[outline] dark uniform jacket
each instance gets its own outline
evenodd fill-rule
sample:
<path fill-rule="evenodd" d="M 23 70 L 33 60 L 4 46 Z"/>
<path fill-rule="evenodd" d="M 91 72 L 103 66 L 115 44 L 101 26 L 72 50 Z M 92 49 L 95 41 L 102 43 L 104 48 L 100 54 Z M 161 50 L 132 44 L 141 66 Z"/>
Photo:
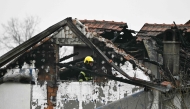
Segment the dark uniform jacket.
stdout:
<path fill-rule="evenodd" d="M 93 79 L 92 78 L 91 74 L 87 73 L 83 72 L 85 71 L 80 71 L 78 78 L 80 82 L 84 81 L 88 81 Z M 82 68 L 84 69 L 91 70 L 92 70 L 92 68 L 85 64 L 84 64 Z"/>

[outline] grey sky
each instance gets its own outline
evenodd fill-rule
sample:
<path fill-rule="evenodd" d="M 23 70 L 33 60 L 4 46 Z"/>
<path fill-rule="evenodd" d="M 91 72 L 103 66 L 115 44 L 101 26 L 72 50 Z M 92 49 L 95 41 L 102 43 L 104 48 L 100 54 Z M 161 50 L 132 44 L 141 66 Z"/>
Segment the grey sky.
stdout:
<path fill-rule="evenodd" d="M 6 24 L 11 17 L 18 18 L 21 20 L 28 16 L 36 16 L 40 18 L 39 31 L 40 32 L 60 21 L 68 17 L 76 18 L 80 19 L 97 20 L 120 21 L 128 23 L 129 28 L 134 30 L 139 31 L 145 23 L 161 23 L 172 24 L 174 20 L 178 24 L 183 24 L 190 19 L 189 9 L 190 11 L 190 0 L 0 0 L 0 24 Z M 6 52 L 7 52 L 6 48 L 1 49 L 0 56 Z M 3 32 L 2 26 L 0 26 L 0 37 Z"/>
<path fill-rule="evenodd" d="M 171 24 L 174 20 L 178 24 L 183 24 L 190 19 L 190 14 L 188 13 L 190 10 L 190 0 L 0 0 L 0 23 L 6 23 L 11 17 L 22 18 L 28 15 L 38 16 L 41 20 L 39 26 L 41 31 L 58 22 L 66 18 L 67 17 L 71 17 L 81 19 L 86 19 L 93 20 L 91 19 L 102 20 L 107 20 L 122 21 L 127 23 L 130 29 L 133 29 L 137 31 L 146 23 L 167 23 Z"/>

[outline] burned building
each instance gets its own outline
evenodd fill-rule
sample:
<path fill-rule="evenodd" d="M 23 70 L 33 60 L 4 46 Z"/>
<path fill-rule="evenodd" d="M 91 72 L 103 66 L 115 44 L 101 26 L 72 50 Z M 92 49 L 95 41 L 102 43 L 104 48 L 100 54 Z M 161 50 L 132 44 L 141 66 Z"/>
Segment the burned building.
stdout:
<path fill-rule="evenodd" d="M 158 107 L 161 105 L 170 106 L 166 104 L 155 101 L 162 95 L 161 102 L 173 93 L 169 91 L 177 90 L 183 86 L 185 86 L 185 94 L 188 94 L 187 83 L 189 82 L 188 77 L 189 76 L 188 69 L 188 41 L 189 28 L 188 24 L 182 25 L 167 25 L 145 24 L 135 37 L 132 35 L 135 31 L 128 28 L 127 24 L 123 22 L 86 20 L 81 20 L 69 18 L 66 18 L 43 31 L 0 57 L 1 75 L 0 82 L 2 87 L 0 92 L 12 87 L 9 82 L 23 83 L 22 90 L 24 90 L 27 97 L 26 100 L 27 107 L 41 109 L 51 109 L 55 108 L 60 109 L 74 108 L 79 109 L 100 108 L 100 109 L 104 108 L 122 106 L 117 102 L 131 102 L 134 100 L 136 107 L 140 109 Z M 95 61 L 95 66 L 93 71 L 86 70 L 81 68 L 80 65 L 86 55 L 91 55 Z M 93 80 L 89 82 L 78 82 L 78 72 L 82 70 L 93 75 Z M 62 57 L 59 56 L 60 48 L 63 46 L 73 46 L 74 49 L 72 54 Z M 134 85 L 131 87 L 141 90 L 137 95 L 143 95 L 141 96 L 135 96 L 127 84 Z M 165 61 L 171 54 L 173 58 L 171 60 L 179 57 L 179 60 L 168 63 Z M 65 63 L 60 62 L 67 59 L 73 56 L 73 61 Z M 167 49 L 168 46 L 173 47 L 170 54 L 168 55 Z M 124 103 L 125 107 L 133 108 L 134 105 Z M 187 102 L 188 98 L 185 98 L 185 103 L 188 108 L 190 106 Z M 180 73 L 185 81 L 180 82 L 181 78 Z M 138 99 L 145 99 L 147 96 L 149 99 L 143 101 Z M 11 108 L 8 106 L 4 106 L 0 105 L 3 108 Z M 117 75 L 112 73 L 113 68 Z M 20 108 L 24 108 L 20 105 L 16 105 Z M 172 75 L 168 72 L 172 70 Z M 128 69 L 122 69 L 123 66 Z M 16 101 L 22 101 L 22 98 Z M 179 65 L 175 64 L 179 61 Z M 29 83 L 32 83 L 31 88 Z M 162 41 L 171 41 L 169 42 L 164 42 Z M 169 66 L 165 67 L 167 63 Z M 169 43 L 166 47 L 165 45 Z"/>

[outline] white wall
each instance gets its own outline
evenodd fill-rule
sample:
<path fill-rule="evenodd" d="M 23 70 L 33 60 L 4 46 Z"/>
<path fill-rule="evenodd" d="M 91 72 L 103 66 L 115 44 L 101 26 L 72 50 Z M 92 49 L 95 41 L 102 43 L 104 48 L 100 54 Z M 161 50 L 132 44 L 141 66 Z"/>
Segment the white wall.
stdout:
<path fill-rule="evenodd" d="M 106 104 L 120 99 L 126 97 L 124 96 L 131 95 L 132 93 L 132 89 L 136 86 L 133 86 L 129 84 L 124 83 L 112 80 L 108 80 L 108 82 L 102 83 L 84 82 L 69 82 L 71 81 L 65 82 L 60 82 L 59 85 L 57 93 L 57 105 L 56 109 L 94 109 L 98 107 Z"/>
<path fill-rule="evenodd" d="M 30 109 L 30 105 L 31 93 L 31 85 L 29 84 L 13 83 L 2 83 L 4 84 L 0 84 L 0 109 Z"/>

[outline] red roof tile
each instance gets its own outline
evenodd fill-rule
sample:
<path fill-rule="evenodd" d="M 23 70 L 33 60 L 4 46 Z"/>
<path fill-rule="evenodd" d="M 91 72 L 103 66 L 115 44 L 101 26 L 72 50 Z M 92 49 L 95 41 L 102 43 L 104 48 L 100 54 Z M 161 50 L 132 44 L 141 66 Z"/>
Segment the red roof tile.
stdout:
<path fill-rule="evenodd" d="M 128 27 L 127 24 L 128 23 L 121 22 L 109 21 L 101 20 L 103 21 L 97 20 L 88 20 L 84 19 L 86 20 L 80 20 L 80 22 L 87 26 L 90 31 L 99 32 L 105 30 L 111 30 L 120 31 L 124 28 L 122 27 Z"/>
<path fill-rule="evenodd" d="M 174 24 L 151 24 L 145 23 L 144 25 L 136 36 L 138 37 L 151 36 L 156 36 L 161 33 L 168 29 L 171 29 L 171 27 L 174 27 Z M 177 25 L 179 29 L 183 29 L 186 28 L 188 33 L 189 31 L 190 33 L 190 24 L 188 25 L 179 24 Z"/>

